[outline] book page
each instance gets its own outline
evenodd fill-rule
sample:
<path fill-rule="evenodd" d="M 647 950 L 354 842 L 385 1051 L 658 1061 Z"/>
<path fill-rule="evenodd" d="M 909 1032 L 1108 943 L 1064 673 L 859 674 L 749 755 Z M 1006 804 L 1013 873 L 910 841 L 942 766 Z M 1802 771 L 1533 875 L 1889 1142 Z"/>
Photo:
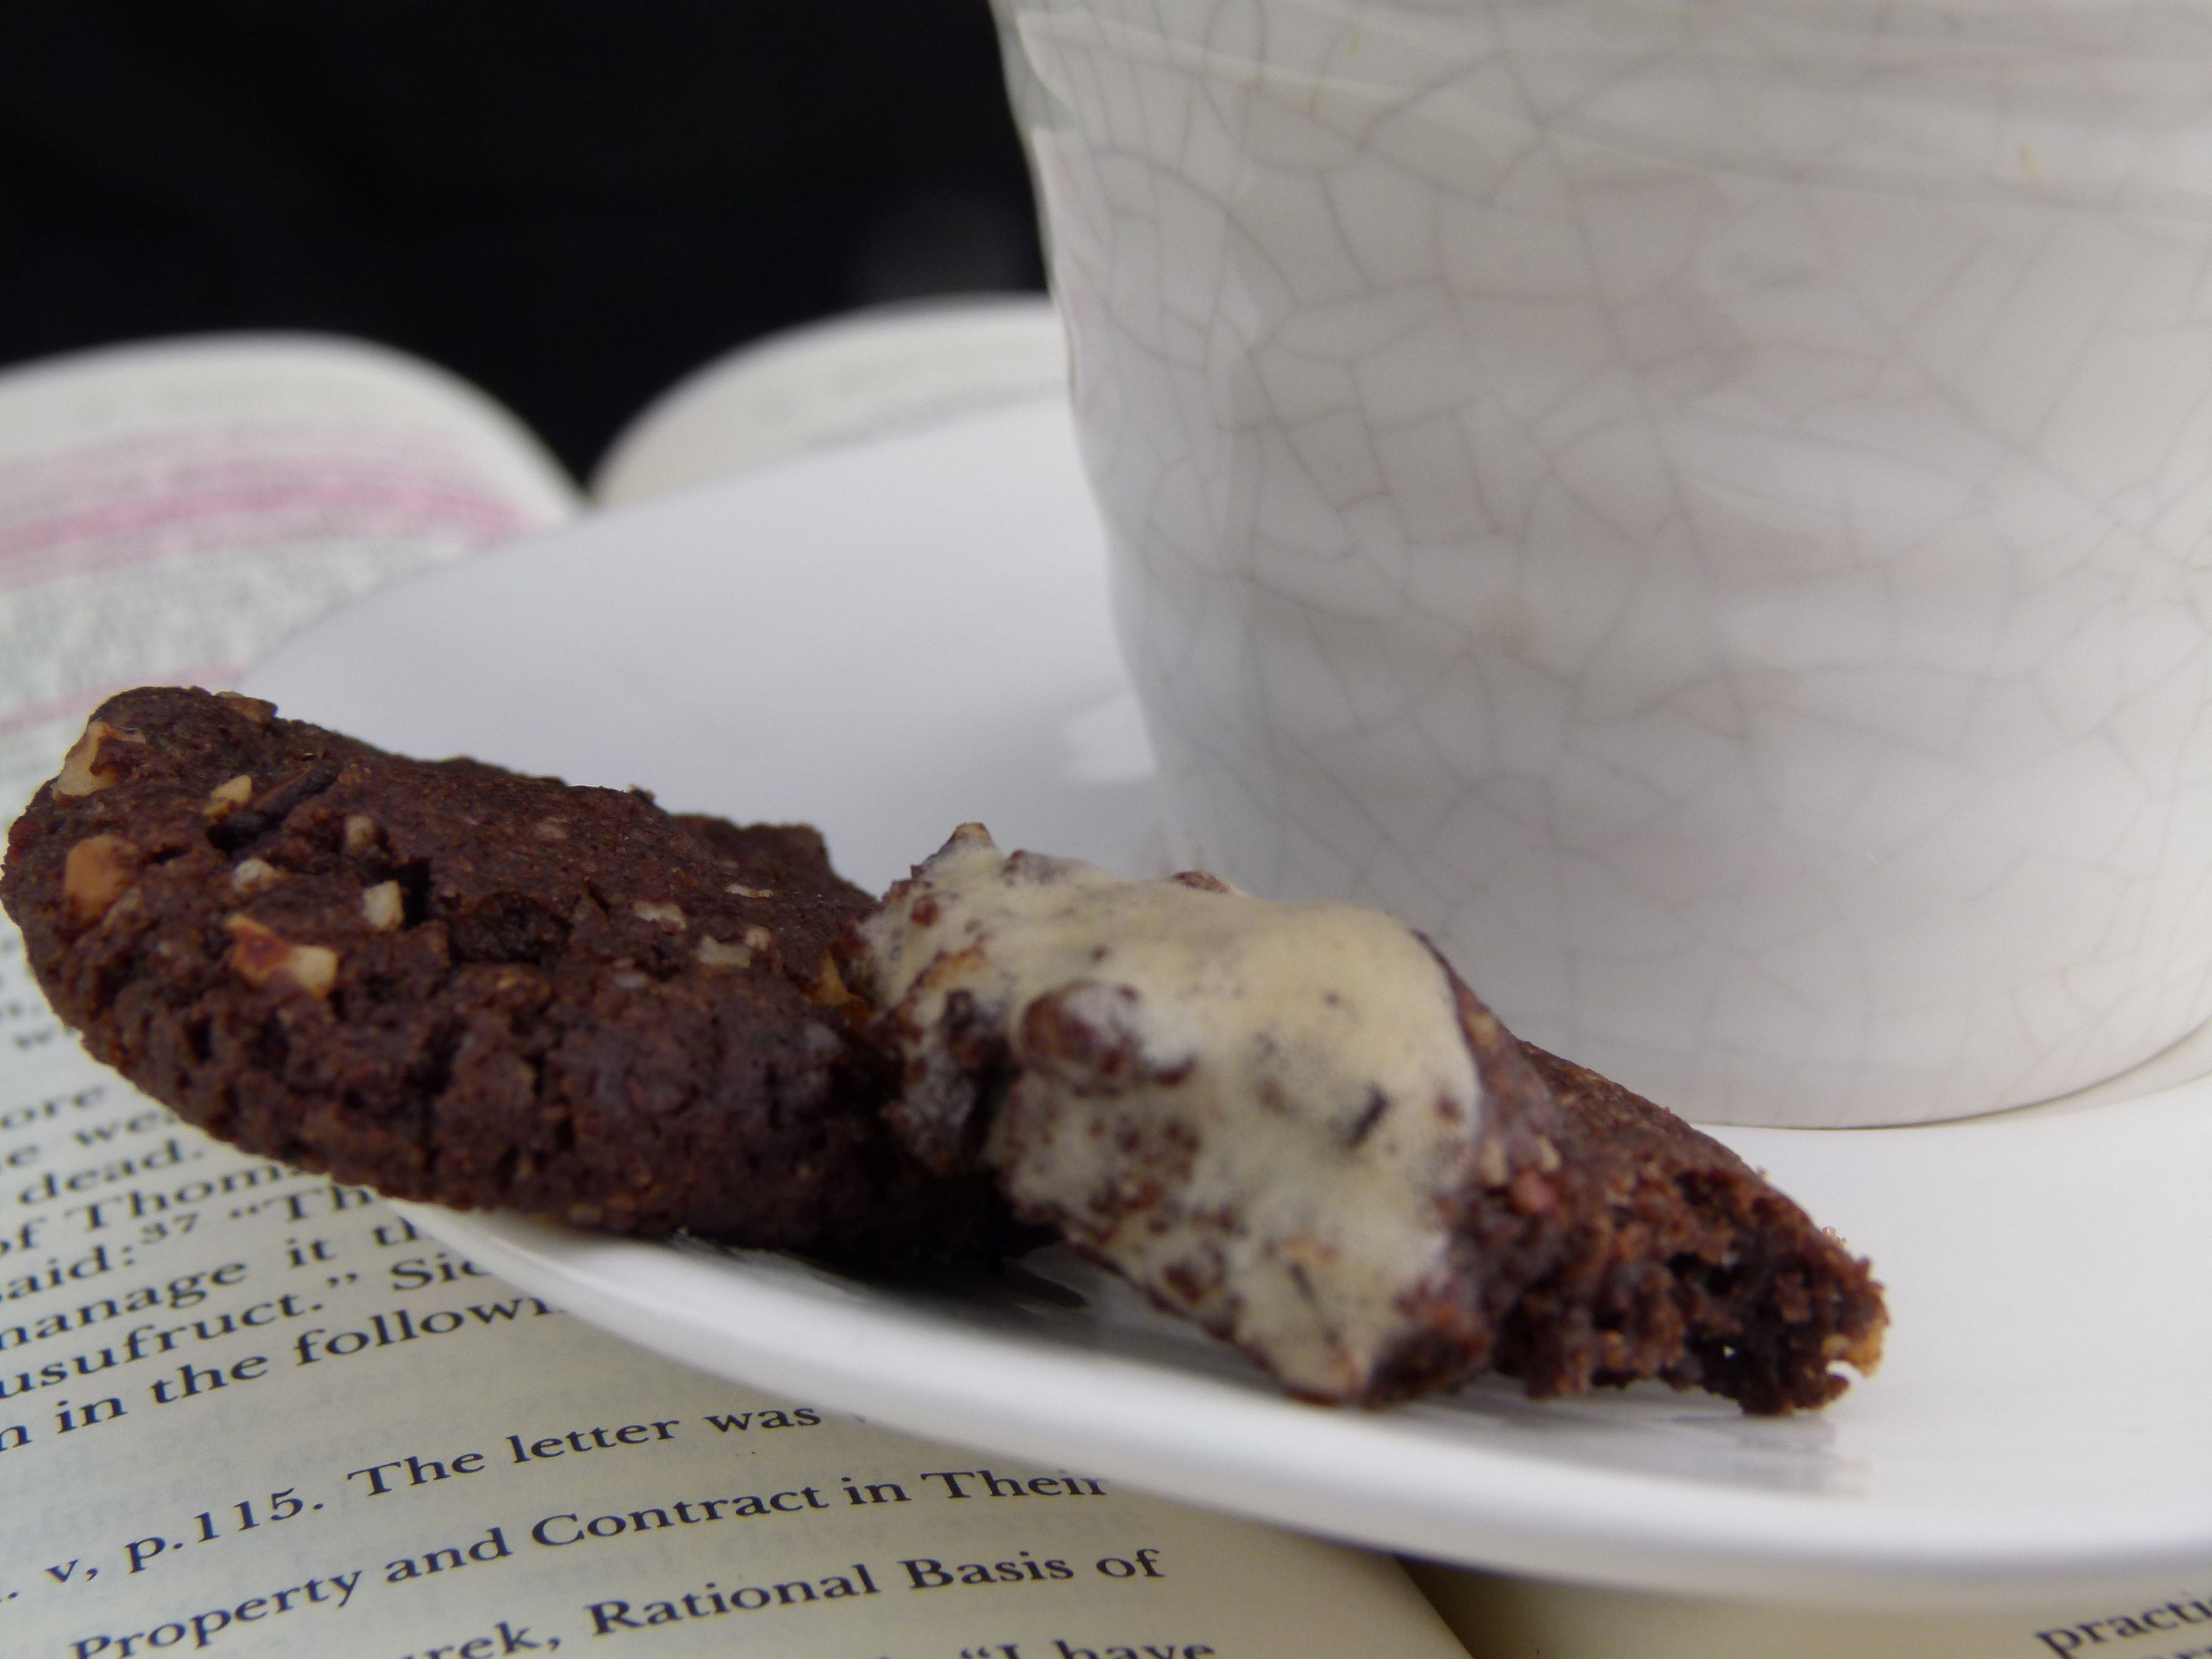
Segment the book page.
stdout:
<path fill-rule="evenodd" d="M 913 1441 L 805 1401 L 771 1400 L 626 1347 L 443 1249 L 369 1194 L 221 1146 L 89 1060 L 52 1018 L 22 963 L 20 935 L 0 921 L 0 1650 L 14 1659 L 140 1659 L 159 1653 L 477 1659 L 520 1653 L 777 1656 L 777 1659 L 1465 1659 L 1434 1613 L 1389 1559 L 1163 1503 L 1085 1468 L 1036 1466 Z"/>
<path fill-rule="evenodd" d="M 1764 1607 L 1706 1599 L 1573 1585 L 1430 1565 L 1416 1566 L 1414 1577 L 1478 1659 L 2062 1659 L 2095 1653 L 2101 1659 L 2212 1659 L 2212 1563 L 2205 1571 L 2157 1594 L 2110 1596 L 2093 1605 L 2041 1602 L 2031 1589 L 2021 1589 L 2011 1611 L 1917 1613 Z"/>
<path fill-rule="evenodd" d="M 1068 356 L 1065 336 L 1050 301 L 1041 295 L 950 298 L 850 313 L 753 342 L 694 371 L 657 398 L 619 434 L 591 478 L 591 496 L 600 507 L 613 507 L 726 477 L 807 451 L 860 441 L 1024 398 L 1066 394 Z"/>
<path fill-rule="evenodd" d="M 0 373 L 0 817 L 10 817 L 77 734 L 88 711 L 112 691 L 146 682 L 227 687 L 280 638 L 332 605 L 401 574 L 568 519 L 578 505 L 574 488 L 530 434 L 489 399 L 441 371 L 397 353 L 332 337 L 270 335 L 217 337 L 87 352 Z"/>

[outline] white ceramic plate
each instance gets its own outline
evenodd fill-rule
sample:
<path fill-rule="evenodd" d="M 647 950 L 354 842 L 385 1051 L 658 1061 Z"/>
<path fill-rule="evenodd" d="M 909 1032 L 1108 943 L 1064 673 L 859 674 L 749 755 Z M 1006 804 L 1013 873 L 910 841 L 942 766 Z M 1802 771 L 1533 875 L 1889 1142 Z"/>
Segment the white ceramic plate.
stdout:
<path fill-rule="evenodd" d="M 1724 1138 L 1879 1263 L 1895 1318 L 1884 1370 L 1824 1414 L 1767 1422 L 1664 1388 L 1539 1407 L 1492 1382 L 1442 1402 L 1372 1416 L 1288 1404 L 1235 1356 L 1152 1313 L 1117 1285 L 1050 1252 L 1030 1282 L 925 1295 L 859 1284 L 791 1261 L 594 1238 L 519 1220 L 417 1212 L 422 1225 L 579 1316 L 702 1369 L 983 1450 L 1107 1473 L 1193 1501 L 1433 1557 L 1631 1586 L 1887 1606 L 1990 1603 L 2181 1588 L 2212 1559 L 2212 1085 L 2185 1081 L 2212 1068 L 2201 1044 L 2097 1101 L 1948 1127 L 1856 1132 L 1723 1131 Z M 418 754 L 463 753 L 592 783 L 649 786 L 672 807 L 819 823 L 848 873 L 880 888 L 966 818 L 984 819 L 1001 838 L 1151 874 L 1159 864 L 1147 751 L 1109 635 L 1102 548 L 1062 406 L 1042 402 L 793 464 L 599 519 L 380 592 L 289 642 L 247 683 L 297 714 Z"/>

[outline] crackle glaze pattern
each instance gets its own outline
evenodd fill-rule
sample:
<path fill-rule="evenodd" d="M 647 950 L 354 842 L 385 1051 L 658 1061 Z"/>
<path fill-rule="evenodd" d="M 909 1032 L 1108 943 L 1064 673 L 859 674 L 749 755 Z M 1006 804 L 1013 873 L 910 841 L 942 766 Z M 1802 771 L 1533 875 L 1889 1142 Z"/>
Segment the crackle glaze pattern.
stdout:
<path fill-rule="evenodd" d="M 1425 927 L 1515 1029 L 1701 1117 L 1743 1122 L 1875 1123 L 1963 1115 L 2053 1096 L 2124 1070 L 2212 1012 L 2212 743 L 2206 653 L 2212 432 L 2212 13 L 2123 0 L 1645 4 L 1633 0 L 998 0 L 1015 90 L 1050 223 L 1053 283 L 1071 332 L 1085 457 L 1114 536 L 1118 618 L 1192 858 L 1262 893 L 1354 896 Z"/>

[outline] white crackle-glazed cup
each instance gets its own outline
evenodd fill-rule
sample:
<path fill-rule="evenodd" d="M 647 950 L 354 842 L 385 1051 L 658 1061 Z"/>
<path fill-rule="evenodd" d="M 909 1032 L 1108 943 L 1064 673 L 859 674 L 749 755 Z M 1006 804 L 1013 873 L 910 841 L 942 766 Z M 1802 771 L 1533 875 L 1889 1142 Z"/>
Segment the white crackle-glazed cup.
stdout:
<path fill-rule="evenodd" d="M 1189 858 L 1261 892 L 1354 897 L 1425 928 L 1515 1029 L 1707 1121 L 1841 1126 L 1952 1118 L 2054 1097 L 2125 1071 L 2212 1015 L 2212 4 L 2104 0 L 997 0 L 1013 87 L 1048 216 L 1053 284 L 1072 337 L 1079 427 L 1113 541 L 1117 616 Z"/>

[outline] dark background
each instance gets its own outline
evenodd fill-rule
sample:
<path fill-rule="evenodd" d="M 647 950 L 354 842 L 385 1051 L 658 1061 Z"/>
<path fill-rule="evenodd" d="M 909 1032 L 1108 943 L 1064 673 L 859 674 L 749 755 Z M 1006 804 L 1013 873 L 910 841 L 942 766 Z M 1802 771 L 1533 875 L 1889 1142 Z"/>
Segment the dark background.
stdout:
<path fill-rule="evenodd" d="M 121 340 L 229 327 L 304 327 L 362 335 L 431 357 L 501 398 L 580 473 L 628 416 L 683 373 L 747 337 L 854 306 L 938 293 L 1034 287 L 1042 280 L 1030 199 L 982 0 L 0 0 L 0 363 Z"/>

